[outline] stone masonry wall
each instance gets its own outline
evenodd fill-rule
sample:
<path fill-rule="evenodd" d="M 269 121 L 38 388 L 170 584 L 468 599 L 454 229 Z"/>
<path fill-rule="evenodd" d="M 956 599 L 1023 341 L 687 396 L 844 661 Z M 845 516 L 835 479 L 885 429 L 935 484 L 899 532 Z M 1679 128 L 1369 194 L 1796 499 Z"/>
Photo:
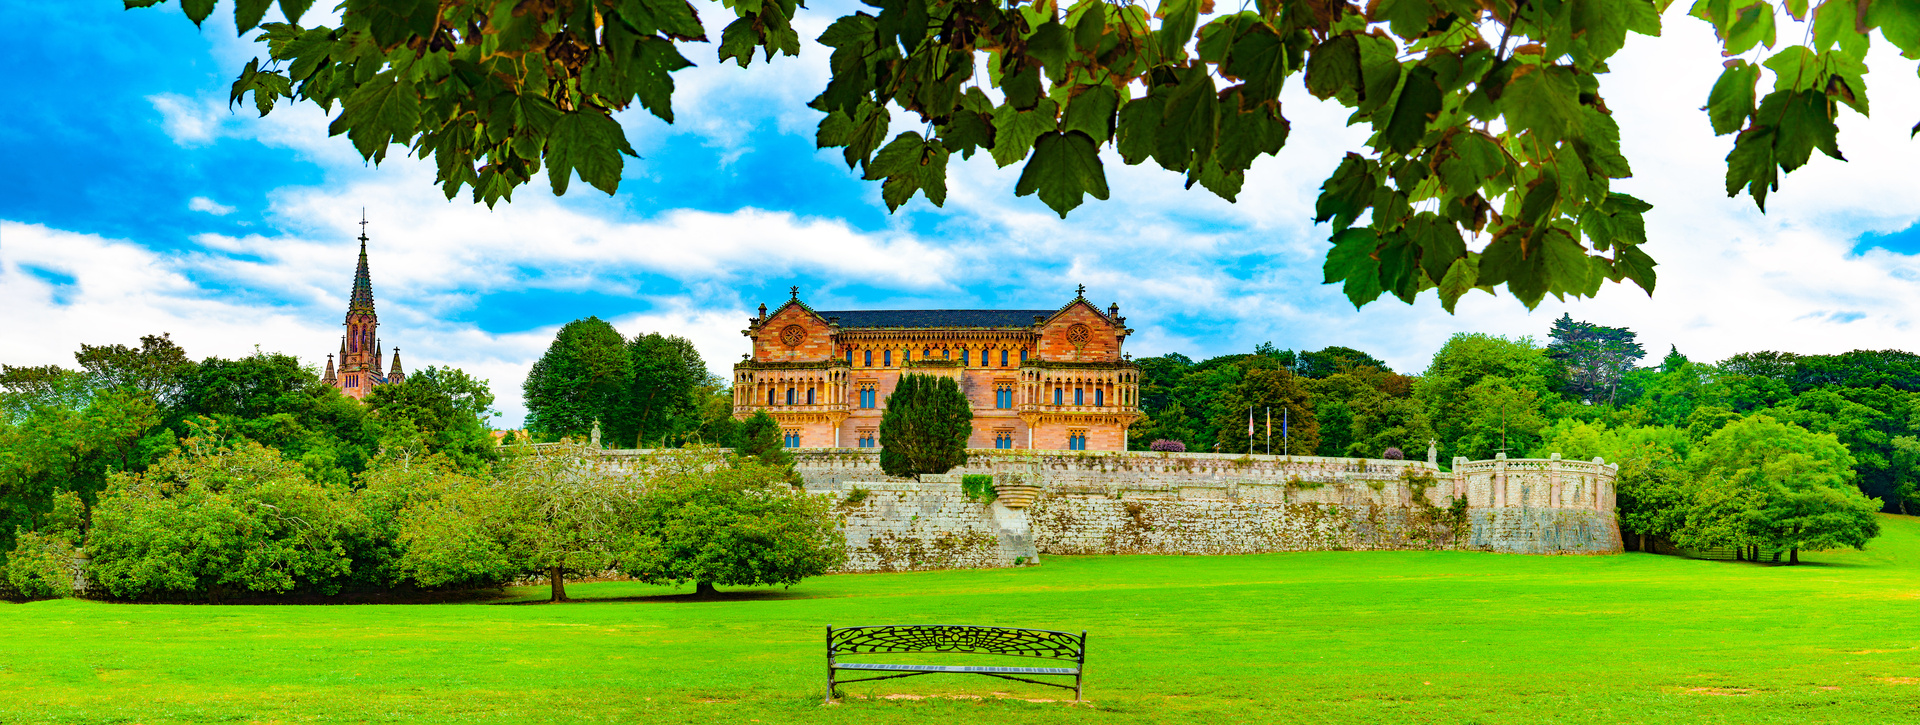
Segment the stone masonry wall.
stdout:
<path fill-rule="evenodd" d="M 1530 460 L 1456 461 L 1448 473 L 1425 461 L 1144 452 L 1096 452 L 973 450 L 966 464 L 945 475 L 912 480 L 887 478 L 871 449 L 795 449 L 796 464 L 809 491 L 841 501 L 850 552 L 849 571 L 996 567 L 1036 562 L 1044 554 L 1212 554 L 1315 550 L 1455 549 L 1527 554 L 1606 554 L 1622 550 L 1614 509 L 1613 466 L 1598 461 Z M 1039 487 L 1032 503 L 969 500 L 959 481 L 966 474 L 993 474 L 997 488 L 1026 483 Z M 609 456 L 631 456 L 645 451 L 608 451 Z"/>

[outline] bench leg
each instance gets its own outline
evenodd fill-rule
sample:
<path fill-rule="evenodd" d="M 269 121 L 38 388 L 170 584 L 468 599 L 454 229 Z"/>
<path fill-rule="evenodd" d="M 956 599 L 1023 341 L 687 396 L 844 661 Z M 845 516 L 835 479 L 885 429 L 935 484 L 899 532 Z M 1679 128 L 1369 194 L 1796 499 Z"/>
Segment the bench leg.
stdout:
<path fill-rule="evenodd" d="M 1076 674 L 1076 681 L 1075 688 L 1076 697 L 1075 701 L 1078 702 L 1082 701 L 1082 675 L 1077 673 Z"/>
<path fill-rule="evenodd" d="M 832 667 L 829 665 L 828 673 L 826 694 L 823 704 L 831 704 L 834 698 L 835 678 L 835 673 Z"/>

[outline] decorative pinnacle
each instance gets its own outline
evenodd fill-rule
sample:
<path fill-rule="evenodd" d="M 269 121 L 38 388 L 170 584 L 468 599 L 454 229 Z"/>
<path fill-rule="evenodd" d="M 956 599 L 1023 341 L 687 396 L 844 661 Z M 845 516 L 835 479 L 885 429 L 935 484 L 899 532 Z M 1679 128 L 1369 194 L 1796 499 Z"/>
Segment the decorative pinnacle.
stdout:
<path fill-rule="evenodd" d="M 357 312 L 371 315 L 374 314 L 374 302 L 371 286 L 367 250 L 366 222 L 363 209 L 362 233 L 359 238 L 360 248 L 357 266 L 350 301 L 349 316 Z"/>
<path fill-rule="evenodd" d="M 797 300 L 799 287 L 797 285 L 790 288 L 791 297 L 793 300 Z"/>
<path fill-rule="evenodd" d="M 366 211 L 364 207 L 363 208 L 362 220 L 358 223 L 362 226 L 362 231 L 359 239 L 363 242 L 367 241 L 366 230 L 366 226 L 368 223 L 366 216 Z"/>
<path fill-rule="evenodd" d="M 1084 284 L 1077 285 L 1076 294 L 1077 297 L 1083 297 L 1086 288 Z"/>

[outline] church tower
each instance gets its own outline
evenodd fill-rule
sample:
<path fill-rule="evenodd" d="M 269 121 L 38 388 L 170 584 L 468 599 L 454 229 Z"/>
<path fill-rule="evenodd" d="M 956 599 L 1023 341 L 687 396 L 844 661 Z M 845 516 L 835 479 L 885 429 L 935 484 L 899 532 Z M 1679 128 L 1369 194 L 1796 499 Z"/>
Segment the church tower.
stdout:
<path fill-rule="evenodd" d="M 377 332 L 378 324 L 370 278 L 365 227 L 367 223 L 363 215 L 358 262 L 344 324 L 346 332 L 341 341 L 336 373 L 333 357 L 329 357 L 327 374 L 323 382 L 356 399 L 364 399 L 376 386 L 389 383 L 389 376 L 382 371 L 381 342 Z M 396 377 L 400 372 L 396 351 L 394 370 Z"/>

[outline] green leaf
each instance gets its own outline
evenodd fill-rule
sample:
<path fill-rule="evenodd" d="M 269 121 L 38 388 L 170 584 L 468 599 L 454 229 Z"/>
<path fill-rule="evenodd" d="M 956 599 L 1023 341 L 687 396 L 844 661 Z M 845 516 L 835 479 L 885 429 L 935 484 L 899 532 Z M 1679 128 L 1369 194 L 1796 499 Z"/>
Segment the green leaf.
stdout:
<path fill-rule="evenodd" d="M 1536 253 L 1529 255 L 1518 233 L 1502 233 L 1483 251 L 1478 264 L 1479 277 L 1477 286 L 1493 286 L 1504 283 L 1508 286 L 1508 291 L 1530 309 L 1536 307 L 1546 294 L 1549 282 L 1543 261 L 1544 255 Z"/>
<path fill-rule="evenodd" d="M 1233 44 L 1231 52 L 1221 67 L 1222 74 L 1245 81 L 1243 98 L 1253 102 L 1277 100 L 1283 83 L 1291 72 L 1289 52 L 1281 37 L 1265 24 L 1255 24 Z"/>
<path fill-rule="evenodd" d="M 1579 222 L 1581 230 L 1591 242 L 1595 250 L 1604 251 L 1616 246 L 1632 246 L 1647 242 L 1643 213 L 1653 206 L 1626 194 L 1612 193 L 1604 203 L 1589 205 L 1582 214 Z"/>
<path fill-rule="evenodd" d="M 1116 146 L 1124 162 L 1131 165 L 1138 164 L 1150 157 L 1157 146 L 1157 136 L 1165 108 L 1165 98 L 1160 96 L 1150 95 L 1146 97 L 1128 100 L 1121 108 L 1116 133 Z"/>
<path fill-rule="evenodd" d="M 1253 160 L 1260 154 L 1277 154 L 1285 144 L 1290 130 L 1289 122 L 1270 104 L 1257 105 L 1251 110 L 1241 111 L 1242 104 L 1236 91 L 1220 101 L 1219 137 L 1215 161 L 1223 171 L 1241 171 L 1249 168 Z"/>
<path fill-rule="evenodd" d="M 1039 26 L 1027 40 L 1027 54 L 1040 60 L 1050 72 L 1058 73 L 1064 71 L 1073 45 L 1072 37 L 1064 26 L 1053 20 Z"/>
<path fill-rule="evenodd" d="M 1193 37 L 1198 18 L 1201 0 L 1162 0 L 1155 15 L 1163 19 L 1161 26 L 1155 35 L 1160 51 L 1160 60 L 1171 61 L 1184 58 L 1184 48 Z"/>
<path fill-rule="evenodd" d="M 1868 8 L 1867 22 L 1870 26 L 1879 28 L 1886 39 L 1901 50 L 1903 56 L 1911 60 L 1920 58 L 1920 0 L 1874 0 Z M 1804 15 L 1804 0 L 1798 0 L 1803 3 L 1802 15 Z"/>
<path fill-rule="evenodd" d="M 1436 10 L 1434 3 L 1429 0 L 1376 0 L 1369 12 L 1369 19 L 1376 22 L 1383 21 L 1387 22 L 1392 33 L 1402 38 L 1412 39 L 1424 35 L 1430 26 L 1435 16 L 1446 14 Z"/>
<path fill-rule="evenodd" d="M 1392 293 L 1404 302 L 1411 305 L 1421 288 L 1418 262 L 1418 247 L 1407 235 L 1404 230 L 1395 230 L 1382 237 L 1383 244 L 1374 253 L 1379 262 L 1379 283 L 1382 290 Z"/>
<path fill-rule="evenodd" d="M 185 15 L 197 26 L 201 25 L 206 18 L 210 15 L 214 8 L 217 0 L 181 0 L 180 4 Z"/>
<path fill-rule="evenodd" d="M 623 164 L 619 154 L 636 155 L 629 145 L 619 124 L 607 115 L 590 111 L 564 113 L 555 123 L 546 140 L 546 155 L 549 177 L 555 196 L 564 195 L 574 171 L 584 181 L 610 195 L 616 192 Z"/>
<path fill-rule="evenodd" d="M 1203 167 L 1214 149 L 1217 130 L 1217 97 L 1213 83 L 1204 66 L 1197 66 L 1182 72 L 1179 84 L 1168 97 L 1153 156 L 1164 169 L 1182 172 Z"/>
<path fill-rule="evenodd" d="M 1455 259 L 1438 283 L 1438 292 L 1443 308 L 1450 314 L 1454 313 L 1457 300 L 1467 292 L 1475 289 L 1478 282 L 1479 274 L 1477 261 L 1471 256 Z"/>
<path fill-rule="evenodd" d="M 1739 59 L 1731 60 L 1710 92 L 1707 107 L 1712 127 L 1717 136 L 1736 132 L 1743 128 L 1754 109 L 1755 89 L 1759 76 L 1760 68 Z"/>
<path fill-rule="evenodd" d="M 1426 133 L 1427 123 L 1441 110 L 1442 96 L 1431 69 L 1417 65 L 1408 72 L 1393 112 L 1381 138 L 1382 146 L 1378 150 L 1404 154 L 1420 145 Z"/>
<path fill-rule="evenodd" d="M 1371 112 L 1383 106 L 1391 98 L 1399 83 L 1402 73 L 1402 65 L 1398 58 L 1399 49 L 1391 38 L 1370 34 L 1358 36 L 1363 87 L 1358 99 L 1360 102 L 1356 110 L 1363 113 Z"/>
<path fill-rule="evenodd" d="M 1044 99 L 1031 111 L 1020 111 L 1010 104 L 1000 106 L 994 110 L 993 125 L 995 129 L 994 144 L 990 151 L 997 165 L 1003 167 L 1024 159 L 1042 134 L 1055 131 L 1057 124 L 1057 105 L 1052 99 Z"/>
<path fill-rule="evenodd" d="M 946 195 L 946 169 L 950 152 L 936 139 L 923 139 L 918 132 L 909 131 L 899 135 L 876 155 L 865 176 L 869 180 L 886 179 L 882 187 L 883 199 L 892 211 L 903 205 L 917 193 L 924 192 L 926 198 L 936 206 L 943 206 Z"/>
<path fill-rule="evenodd" d="M 1419 247 L 1419 266 L 1429 280 L 1440 280 L 1457 260 L 1464 258 L 1467 254 L 1467 249 L 1457 227 L 1452 223 L 1430 212 L 1423 212 L 1410 219 L 1406 227 L 1407 236 Z"/>
<path fill-rule="evenodd" d="M 1110 196 L 1096 144 L 1089 136 L 1076 132 L 1049 132 L 1035 140 L 1033 156 L 1024 169 L 1015 189 L 1016 196 L 1025 196 L 1037 193 L 1042 201 L 1052 208 L 1064 219 L 1069 211 L 1083 203 L 1083 196 L 1087 194 L 1103 200 Z"/>
<path fill-rule="evenodd" d="M 242 35 L 259 24 L 266 12 L 273 5 L 273 0 L 236 0 L 235 18 L 237 34 Z"/>
<path fill-rule="evenodd" d="M 1373 174 L 1372 163 L 1357 154 L 1349 152 L 1335 171 L 1321 186 L 1322 192 L 1316 202 L 1316 223 L 1332 222 L 1332 227 L 1337 233 L 1345 230 L 1371 205 L 1380 184 Z"/>
<path fill-rule="evenodd" d="M 743 17 L 732 22 L 723 29 L 721 40 L 718 50 L 718 61 L 724 63 L 730 59 L 734 59 L 742 69 L 749 66 L 753 58 L 754 51 L 759 42 L 759 35 L 751 18 Z"/>
<path fill-rule="evenodd" d="M 1758 45 L 1763 45 L 1769 49 L 1774 46 L 1776 33 L 1774 11 L 1771 3 L 1757 0 L 1751 4 L 1735 10 L 1732 25 L 1727 31 L 1724 52 L 1727 56 L 1744 53 Z"/>
<path fill-rule="evenodd" d="M 1830 103 L 1824 94 L 1809 91 L 1791 92 L 1775 91 L 1764 99 L 1757 113 L 1760 119 L 1778 119 L 1774 144 L 1774 160 L 1784 170 L 1790 172 L 1804 165 L 1816 147 L 1833 158 L 1844 160 L 1837 147 L 1837 127 L 1832 117 Z"/>
<path fill-rule="evenodd" d="M 1021 66 L 1012 73 L 1003 76 L 1000 85 L 1010 106 L 1019 110 L 1033 109 L 1039 104 L 1042 97 L 1042 90 L 1039 69 L 1031 66 Z"/>
<path fill-rule="evenodd" d="M 956 112 L 947 125 L 940 129 L 940 134 L 943 145 L 960 153 L 963 159 L 971 158 L 976 149 L 992 149 L 995 131 L 988 115 L 964 110 Z"/>
<path fill-rule="evenodd" d="M 1105 2 L 1095 2 L 1088 5 L 1074 27 L 1075 46 L 1082 51 L 1093 52 L 1099 50 L 1106 27 Z"/>
<path fill-rule="evenodd" d="M 1112 135 L 1119 98 L 1118 93 L 1112 86 L 1105 84 L 1075 87 L 1073 95 L 1066 108 L 1061 126 L 1062 131 L 1080 131 L 1086 134 L 1098 144 L 1104 144 Z"/>
<path fill-rule="evenodd" d="M 1509 123 L 1517 132 L 1529 132 L 1535 135 L 1535 141 L 1543 147 L 1552 145 L 1564 138 L 1580 114 L 1579 89 L 1571 72 L 1564 68 L 1523 65 L 1515 73 L 1499 102 Z"/>
<path fill-rule="evenodd" d="M 1809 90 L 1825 87 L 1827 76 L 1824 72 L 1824 65 L 1817 54 L 1800 45 L 1792 45 L 1771 56 L 1763 64 L 1775 73 L 1775 90 Z"/>
<path fill-rule="evenodd" d="M 1329 251 L 1323 267 L 1324 283 L 1329 284 L 1344 281 L 1343 291 L 1357 309 L 1377 298 L 1384 291 L 1380 285 L 1379 261 L 1373 256 L 1381 241 L 1371 228 L 1349 228 L 1336 233 L 1331 240 L 1335 246 Z"/>
<path fill-rule="evenodd" d="M 395 71 L 387 70 L 356 89 L 344 100 L 342 114 L 330 127 L 330 134 L 346 133 L 356 149 L 363 157 L 377 162 L 384 157 L 386 147 L 395 141 L 403 143 L 411 139 L 416 132 L 419 120 L 418 95 L 411 85 L 400 79 Z"/>
<path fill-rule="evenodd" d="M 1539 177 L 1530 184 L 1522 202 L 1521 220 L 1524 225 L 1536 227 L 1540 226 L 1552 218 L 1552 213 L 1560 198 L 1560 185 L 1558 177 L 1550 171 L 1543 171 Z"/>
<path fill-rule="evenodd" d="M 1651 296 L 1655 288 L 1656 278 L 1654 267 L 1657 263 L 1648 255 L 1636 246 L 1619 247 L 1615 253 L 1615 269 L 1627 278 L 1632 280 Z"/>
<path fill-rule="evenodd" d="M 890 117 L 886 108 L 870 102 L 862 102 L 851 115 L 835 110 L 820 122 L 816 137 L 817 148 L 845 147 L 843 155 L 850 169 L 858 165 L 865 165 L 873 153 L 886 138 Z"/>
<path fill-rule="evenodd" d="M 1744 187 L 1749 191 L 1759 209 L 1764 212 L 1764 202 L 1768 191 L 1778 188 L 1774 149 L 1775 130 L 1771 127 L 1756 127 L 1743 132 L 1736 139 L 1735 147 L 1727 157 L 1728 168 L 1726 180 L 1727 193 L 1729 197 L 1735 196 Z"/>
<path fill-rule="evenodd" d="M 287 22 L 297 24 L 299 20 L 312 5 L 315 0 L 279 0 L 279 6 Z"/>
<path fill-rule="evenodd" d="M 1340 34 L 1331 37 L 1315 46 L 1310 54 L 1306 69 L 1305 86 L 1311 94 L 1323 100 L 1351 92 L 1356 99 L 1362 91 L 1362 79 L 1359 43 L 1354 34 Z"/>
<path fill-rule="evenodd" d="M 1649 4 L 1645 0 L 1575 0 L 1571 19 L 1572 31 L 1578 40 L 1572 45 L 1571 55 L 1582 69 L 1594 69 L 1624 47 L 1629 24 L 1635 13 L 1628 6 Z"/>
<path fill-rule="evenodd" d="M 1495 141 L 1482 134 L 1469 130 L 1450 137 L 1450 145 L 1459 158 L 1471 164 L 1474 174 L 1482 179 L 1497 175 L 1506 169 L 1506 155 Z"/>
<path fill-rule="evenodd" d="M 1564 293 L 1572 293 L 1588 297 L 1601 280 L 1594 266 L 1589 260 L 1585 249 L 1562 229 L 1556 227 L 1548 230 L 1542 237 L 1541 252 L 1550 288 L 1557 292 L 1556 296 L 1564 300 Z"/>

